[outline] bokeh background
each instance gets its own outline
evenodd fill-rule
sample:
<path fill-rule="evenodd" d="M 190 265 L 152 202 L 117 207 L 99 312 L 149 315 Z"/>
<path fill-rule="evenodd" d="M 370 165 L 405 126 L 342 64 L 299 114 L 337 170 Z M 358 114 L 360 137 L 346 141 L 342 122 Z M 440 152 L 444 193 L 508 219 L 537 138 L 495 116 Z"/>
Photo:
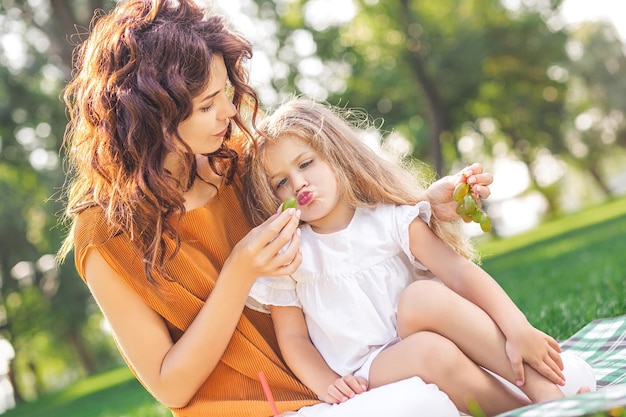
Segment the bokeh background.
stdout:
<path fill-rule="evenodd" d="M 626 195 L 626 4 L 619 0 L 333 0 L 221 0 L 203 3 L 229 16 L 233 28 L 244 33 L 254 44 L 255 55 L 250 64 L 252 85 L 259 91 L 263 107 L 270 108 L 294 92 L 337 105 L 368 110 L 382 134 L 368 133 L 373 146 L 388 148 L 433 166 L 433 179 L 478 160 L 496 176 L 486 207 L 494 226 L 488 236 L 482 236 L 475 224 L 466 226 L 470 234 L 494 240 L 530 229 L 543 222 Z M 110 0 L 0 0 L 0 339 L 6 342 L 0 350 L 0 377 L 10 380 L 16 402 L 32 401 L 84 377 L 122 364 L 103 319 L 70 261 L 58 266 L 54 257 L 67 230 L 60 221 L 63 208 L 61 188 L 65 180 L 61 145 L 67 120 L 61 96 L 63 87 L 70 77 L 73 45 L 85 38 L 94 9 L 109 10 L 116 3 Z"/>

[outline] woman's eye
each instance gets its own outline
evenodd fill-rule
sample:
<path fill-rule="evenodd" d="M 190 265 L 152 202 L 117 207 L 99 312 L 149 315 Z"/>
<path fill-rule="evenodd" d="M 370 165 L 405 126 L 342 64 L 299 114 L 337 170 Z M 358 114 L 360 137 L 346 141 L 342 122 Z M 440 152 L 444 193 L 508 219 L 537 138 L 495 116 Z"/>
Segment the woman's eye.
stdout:
<path fill-rule="evenodd" d="M 200 111 L 203 112 L 208 112 L 213 109 L 213 104 L 211 104 L 208 106 L 200 108 Z"/>

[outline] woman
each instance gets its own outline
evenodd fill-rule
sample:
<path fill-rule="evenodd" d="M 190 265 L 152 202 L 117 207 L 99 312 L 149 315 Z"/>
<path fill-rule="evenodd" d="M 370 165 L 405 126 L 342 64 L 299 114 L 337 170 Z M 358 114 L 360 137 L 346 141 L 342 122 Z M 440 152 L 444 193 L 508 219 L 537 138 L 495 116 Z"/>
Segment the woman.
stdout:
<path fill-rule="evenodd" d="M 227 29 L 219 16 L 206 16 L 192 0 L 130 0 L 119 3 L 111 13 L 98 19 L 89 38 L 77 50 L 73 79 L 67 87 L 65 97 L 71 118 L 65 141 L 72 169 L 67 208 L 73 227 L 59 255 L 64 256 L 74 246 L 76 266 L 111 326 L 122 355 L 147 390 L 177 416 L 266 416 L 271 413 L 256 375 L 264 371 L 281 412 L 319 403 L 319 399 L 290 373 L 280 356 L 269 317 L 243 307 L 255 277 L 291 274 L 300 264 L 298 225 L 300 215 L 293 209 L 275 215 L 253 229 L 242 211 L 238 153 L 246 146 L 253 146 L 244 111 L 253 127 L 258 107 L 255 93 L 248 85 L 244 62 L 252 56 L 249 42 Z M 433 386 L 426 387 L 417 377 L 367 393 L 349 406 L 330 409 L 310 407 L 307 416 L 380 416 L 375 407 L 384 404 L 387 415 L 411 415 L 417 410 L 435 409 L 430 415 L 450 415 L 451 401 Z M 455 210 L 451 195 L 456 179 L 448 177 L 430 189 L 435 210 L 444 218 Z M 476 164 L 471 181 L 488 185 L 492 178 Z M 476 186 L 484 198 L 489 188 Z M 420 389 L 423 395 L 406 395 Z"/>

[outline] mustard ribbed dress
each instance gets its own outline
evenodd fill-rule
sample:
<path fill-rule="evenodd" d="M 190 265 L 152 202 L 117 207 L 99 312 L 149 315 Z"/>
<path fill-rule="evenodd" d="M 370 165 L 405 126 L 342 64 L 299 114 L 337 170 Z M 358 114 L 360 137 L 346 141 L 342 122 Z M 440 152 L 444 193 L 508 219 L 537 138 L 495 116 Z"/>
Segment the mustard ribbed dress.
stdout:
<path fill-rule="evenodd" d="M 85 279 L 84 260 L 89 249 L 96 248 L 127 284 L 139 294 L 146 303 L 163 317 L 169 327 L 173 340 L 177 340 L 190 325 L 208 297 L 226 259 L 237 242 L 248 233 L 251 227 L 242 210 L 240 181 L 237 177 L 233 184 L 222 186 L 216 196 L 204 206 L 191 210 L 184 215 L 179 224 L 181 247 L 175 258 L 167 264 L 167 271 L 177 281 L 171 282 L 158 278 L 159 286 L 148 283 L 145 278 L 141 257 L 126 234 L 113 235 L 105 222 L 101 208 L 91 208 L 80 214 L 74 227 L 75 260 L 78 273 Z M 280 411 L 295 410 L 318 402 L 315 395 L 302 384 L 290 373 L 278 354 L 278 349 L 270 316 L 245 308 L 232 339 L 218 365 L 186 407 L 172 410 L 175 417 L 266 417 L 272 414 L 258 378 L 259 370 L 265 373 Z M 174 243 L 167 242 L 170 249 Z"/>

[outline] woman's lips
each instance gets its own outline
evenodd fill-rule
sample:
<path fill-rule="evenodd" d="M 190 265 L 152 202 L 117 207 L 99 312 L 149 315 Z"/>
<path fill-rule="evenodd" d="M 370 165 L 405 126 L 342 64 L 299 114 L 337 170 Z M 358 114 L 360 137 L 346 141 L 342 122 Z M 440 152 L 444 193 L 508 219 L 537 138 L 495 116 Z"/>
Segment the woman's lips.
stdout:
<path fill-rule="evenodd" d="M 224 130 L 220 132 L 215 135 L 217 137 L 223 137 L 227 134 L 228 130 L 229 127 L 227 126 Z"/>

